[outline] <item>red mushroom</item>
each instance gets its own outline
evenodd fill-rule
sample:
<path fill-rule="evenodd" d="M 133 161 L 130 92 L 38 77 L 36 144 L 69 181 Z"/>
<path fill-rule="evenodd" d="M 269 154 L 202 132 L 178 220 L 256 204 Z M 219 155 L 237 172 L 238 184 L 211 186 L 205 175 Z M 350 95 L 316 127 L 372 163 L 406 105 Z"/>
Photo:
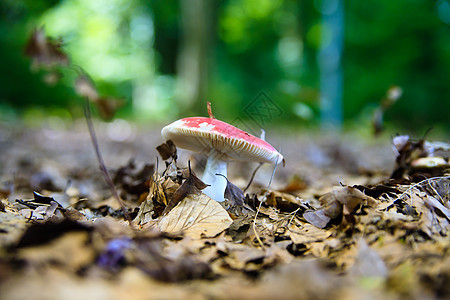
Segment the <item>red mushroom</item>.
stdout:
<path fill-rule="evenodd" d="M 165 140 L 172 140 L 177 147 L 197 152 L 205 153 L 208 157 L 206 166 L 201 180 L 210 186 L 202 191 L 211 198 L 219 202 L 224 201 L 224 194 L 226 186 L 227 164 L 230 159 L 271 163 L 279 163 L 283 160 L 283 156 L 267 142 L 222 121 L 216 119 L 203 117 L 191 117 L 178 120 L 164 127 L 161 132 Z M 215 174 L 221 174 L 221 177 Z"/>

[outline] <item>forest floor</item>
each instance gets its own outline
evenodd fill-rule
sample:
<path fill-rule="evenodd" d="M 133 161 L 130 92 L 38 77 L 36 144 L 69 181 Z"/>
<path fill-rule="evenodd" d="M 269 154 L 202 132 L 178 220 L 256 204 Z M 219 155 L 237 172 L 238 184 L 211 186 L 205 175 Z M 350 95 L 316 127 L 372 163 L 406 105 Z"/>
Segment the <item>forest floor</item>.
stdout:
<path fill-rule="evenodd" d="M 258 171 L 249 189 L 241 196 L 257 164 L 230 162 L 228 180 L 238 187 L 230 186 L 229 200 L 220 205 L 200 192 L 187 168 L 189 159 L 195 173 L 200 174 L 205 157 L 179 150 L 176 165 L 172 158 L 162 160 L 155 148 L 163 142 L 159 132 L 162 126 L 146 128 L 121 121 L 95 124 L 101 153 L 131 222 L 125 220 L 123 211 L 103 178 L 85 123 L 81 120 L 69 125 L 55 118 L 42 126 L 29 127 L 0 124 L 0 294 L 3 299 L 179 299 L 447 299 L 450 295 L 450 207 L 449 202 L 450 186 L 448 150 L 439 152 L 448 145 L 404 138 L 396 139 L 398 153 L 394 153 L 392 141 L 388 136 L 370 139 L 354 134 L 320 136 L 316 133 L 275 131 L 266 133 L 267 139 L 285 156 L 286 166 L 278 165 L 271 186 L 267 189 L 274 167 L 266 164 Z"/>

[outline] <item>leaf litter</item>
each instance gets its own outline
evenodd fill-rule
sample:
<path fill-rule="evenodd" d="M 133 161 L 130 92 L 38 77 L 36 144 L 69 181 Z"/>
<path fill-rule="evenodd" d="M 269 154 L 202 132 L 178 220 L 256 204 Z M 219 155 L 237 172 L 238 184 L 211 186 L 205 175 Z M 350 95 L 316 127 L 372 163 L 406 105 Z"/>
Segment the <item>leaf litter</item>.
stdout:
<path fill-rule="evenodd" d="M 433 172 L 419 173 L 412 162 L 431 153 L 421 153 L 420 157 L 399 159 L 393 169 L 406 166 L 400 177 L 387 174 L 382 181 L 363 184 L 330 186 L 326 189 L 314 185 L 306 175 L 289 175 L 280 170 L 281 176 L 289 176 L 285 184 L 276 183 L 274 188 L 252 188 L 253 192 L 245 193 L 227 177 L 226 202 L 219 204 L 200 192 L 205 186 L 190 168 L 178 167 L 185 157 L 169 145 L 163 152 L 164 170 L 158 170 L 158 164 L 138 163 L 128 157 L 112 171 L 112 178 L 127 211 L 133 219 L 133 227 L 127 226 L 122 211 L 103 184 L 97 184 L 96 190 L 103 195 L 99 200 L 90 190 L 82 190 L 81 181 L 90 179 L 95 172 L 85 172 L 85 178 L 75 177 L 65 189 L 55 191 L 38 188 L 32 198 L 15 198 L 22 193 L 31 195 L 29 183 L 2 194 L 0 276 L 0 290 L 6 299 L 19 297 L 45 283 L 47 287 L 41 298 L 57 298 L 57 291 L 71 291 L 76 295 L 93 294 L 114 299 L 120 295 L 131 299 L 152 298 L 185 298 L 194 295 L 199 298 L 306 298 L 336 295 L 361 298 L 369 294 L 374 298 L 444 298 L 449 295 L 450 266 L 449 251 L 449 172 L 439 164 L 439 176 L 430 177 Z M 73 175 L 73 166 L 65 167 L 62 163 L 60 172 L 68 179 Z M 42 139 L 32 141 L 47 151 Z M 449 157 L 441 156 L 447 164 Z M 91 180 L 101 182 L 98 176 Z"/>

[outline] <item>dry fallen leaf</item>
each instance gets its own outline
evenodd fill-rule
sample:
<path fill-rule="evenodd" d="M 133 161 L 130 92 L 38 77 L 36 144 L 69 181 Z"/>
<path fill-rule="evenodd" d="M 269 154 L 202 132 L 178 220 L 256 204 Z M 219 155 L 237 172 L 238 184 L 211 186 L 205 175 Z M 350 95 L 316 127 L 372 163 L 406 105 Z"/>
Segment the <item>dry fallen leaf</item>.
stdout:
<path fill-rule="evenodd" d="M 173 209 L 166 215 L 160 219 L 158 226 L 161 231 L 174 234 L 182 232 L 187 236 L 194 238 L 209 237 L 213 237 L 229 227 L 231 225 L 232 221 L 228 214 L 219 203 L 215 201 L 203 194 L 191 194 L 186 197 Z"/>
<path fill-rule="evenodd" d="M 290 194 L 277 191 L 269 191 L 271 192 L 267 195 L 267 199 L 266 201 L 267 205 L 273 206 L 281 211 L 286 212 L 291 212 L 299 208 L 301 204 L 299 198 Z M 264 189 L 261 194 L 265 193 Z"/>
<path fill-rule="evenodd" d="M 226 177 L 221 174 L 218 174 L 223 176 L 227 181 L 227 185 L 225 190 L 224 197 L 230 201 L 231 205 L 236 205 L 240 206 L 244 205 L 244 203 L 243 199 L 245 198 L 244 193 L 241 189 L 229 181 Z"/>
<path fill-rule="evenodd" d="M 325 215 L 324 209 L 320 209 L 315 211 L 313 210 L 304 211 L 303 218 L 311 224 L 317 227 L 322 229 L 326 227 L 331 218 Z"/>
<path fill-rule="evenodd" d="M 342 214 L 347 215 L 352 214 L 361 203 L 365 202 L 371 206 L 375 206 L 376 200 L 371 197 L 366 195 L 355 187 L 346 186 L 344 187 L 334 187 L 332 191 L 322 196 L 319 200 L 322 204 L 325 216 L 326 216 L 332 219 L 337 217 Z"/>
<path fill-rule="evenodd" d="M 176 147 L 172 141 L 170 140 L 168 140 L 168 141 L 156 147 L 156 149 L 164 161 L 165 160 L 166 160 L 172 157 L 172 158 L 176 160 L 177 156 L 177 151 Z"/>
<path fill-rule="evenodd" d="M 326 239 L 331 235 L 330 231 L 320 229 L 308 223 L 304 223 L 301 228 L 295 225 L 291 225 L 289 229 L 289 236 L 295 244 L 305 244 L 318 241 L 322 241 Z"/>
<path fill-rule="evenodd" d="M 36 69 L 43 65 L 49 66 L 62 65 L 69 65 L 69 60 L 67 54 L 62 51 L 62 40 L 55 40 L 51 38 L 46 36 L 44 28 L 35 28 L 26 45 L 25 54 L 32 59 L 34 68 Z"/>
<path fill-rule="evenodd" d="M 163 214 L 165 214 L 169 211 L 178 203 L 187 196 L 191 194 L 197 194 L 197 195 L 201 194 L 201 190 L 207 187 L 208 185 L 202 182 L 194 173 L 190 171 L 190 175 L 188 177 L 178 189 L 173 193 L 172 198 L 165 209 L 164 208 Z"/>

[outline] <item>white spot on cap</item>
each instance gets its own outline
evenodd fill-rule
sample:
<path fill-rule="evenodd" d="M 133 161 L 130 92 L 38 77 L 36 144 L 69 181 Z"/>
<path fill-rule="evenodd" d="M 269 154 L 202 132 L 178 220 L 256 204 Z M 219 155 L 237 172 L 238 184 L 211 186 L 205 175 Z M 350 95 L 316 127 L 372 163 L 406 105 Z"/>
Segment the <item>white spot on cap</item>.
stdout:
<path fill-rule="evenodd" d="M 208 122 L 204 122 L 200 124 L 199 125 L 199 131 L 204 132 L 208 132 L 214 129 L 215 127 L 215 125 L 207 123 Z"/>

